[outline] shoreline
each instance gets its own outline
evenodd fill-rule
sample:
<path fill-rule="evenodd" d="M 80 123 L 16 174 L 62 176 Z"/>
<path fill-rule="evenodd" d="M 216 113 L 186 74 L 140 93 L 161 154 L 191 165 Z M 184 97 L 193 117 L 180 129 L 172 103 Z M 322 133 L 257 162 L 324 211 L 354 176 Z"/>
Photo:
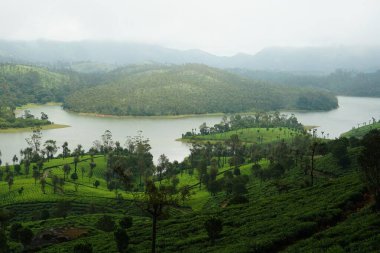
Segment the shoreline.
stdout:
<path fill-rule="evenodd" d="M 118 115 L 97 113 L 85 112 L 78 112 L 68 109 L 62 108 L 64 111 L 75 114 L 83 116 L 88 116 L 102 118 L 117 118 L 121 119 L 126 118 L 126 119 L 131 118 L 156 119 L 181 119 L 199 117 L 220 117 L 238 114 L 244 116 L 250 115 L 254 115 L 258 112 L 255 111 L 245 112 L 225 113 L 221 112 L 213 113 L 191 114 L 167 115 Z M 29 108 L 35 108 L 43 106 L 62 106 L 64 103 L 54 102 L 49 102 L 45 104 L 40 104 L 30 103 L 16 108 L 16 112 L 17 111 L 27 110 Z M 298 113 L 317 112 L 321 112 L 334 110 L 340 107 L 339 107 L 328 110 L 311 110 L 289 109 L 283 109 L 279 111 L 282 114 L 289 114 L 294 112 Z M 274 112 L 273 110 L 268 112 Z"/>
<path fill-rule="evenodd" d="M 29 132 L 33 131 L 33 127 L 26 127 L 24 128 L 14 128 L 0 129 L 0 133 L 12 133 L 25 132 Z M 70 127 L 72 126 L 61 124 L 51 124 L 49 125 L 45 125 L 41 126 L 41 130 L 48 130 L 64 128 Z"/>
<path fill-rule="evenodd" d="M 125 119 L 132 118 L 153 119 L 183 119 L 187 118 L 206 117 L 220 117 L 233 115 L 237 115 L 246 116 L 254 115 L 258 112 L 247 112 L 225 113 L 221 113 L 223 112 L 215 113 L 193 114 L 168 115 L 153 115 L 149 116 L 139 115 L 116 115 L 108 114 L 92 113 L 76 112 L 71 110 L 65 109 L 64 108 L 65 111 L 82 116 L 86 116 L 104 118 L 114 118 Z M 288 114 L 295 111 L 282 111 L 279 113 Z M 306 110 L 302 111 L 298 111 L 301 112 L 316 112 L 318 111 L 309 111 Z M 323 112 L 324 111 L 320 111 L 318 112 Z"/>
<path fill-rule="evenodd" d="M 30 108 L 37 108 L 43 106 L 62 106 L 62 103 L 58 102 L 50 102 L 43 104 L 29 103 L 15 108 L 17 109 L 14 110 L 19 111 L 26 110 Z"/>

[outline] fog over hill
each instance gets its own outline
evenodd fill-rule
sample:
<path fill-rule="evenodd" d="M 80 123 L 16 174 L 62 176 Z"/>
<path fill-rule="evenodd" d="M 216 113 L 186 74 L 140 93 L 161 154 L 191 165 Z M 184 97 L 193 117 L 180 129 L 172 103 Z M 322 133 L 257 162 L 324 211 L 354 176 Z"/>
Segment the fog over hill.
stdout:
<path fill-rule="evenodd" d="M 380 69 L 380 48 L 370 47 L 305 47 L 301 48 L 277 47 L 266 48 L 254 55 L 242 54 L 237 54 L 233 56 L 218 56 L 197 49 L 189 50 L 180 50 L 167 48 L 155 45 L 136 43 L 109 41 L 87 41 L 65 42 L 45 40 L 27 41 L 10 41 L 2 40 L 0 44 L 0 62 L 14 62 L 48 64 L 82 62 L 86 61 L 91 62 L 119 65 L 150 63 L 179 64 L 190 63 L 199 63 L 221 68 L 243 68 L 261 70 L 312 72 L 332 72 L 337 69 L 343 69 L 359 71 L 374 71 Z"/>

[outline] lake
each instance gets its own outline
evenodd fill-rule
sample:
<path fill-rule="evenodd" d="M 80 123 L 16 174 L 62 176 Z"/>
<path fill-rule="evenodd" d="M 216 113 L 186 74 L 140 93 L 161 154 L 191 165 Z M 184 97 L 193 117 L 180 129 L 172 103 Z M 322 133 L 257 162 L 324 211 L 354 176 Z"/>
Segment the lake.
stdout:
<path fill-rule="evenodd" d="M 71 151 L 78 144 L 82 144 L 87 151 L 90 148 L 95 140 L 100 140 L 105 130 L 111 130 L 114 140 L 124 144 L 128 136 L 134 136 L 138 134 L 138 131 L 142 131 L 142 135 L 150 140 L 155 161 L 157 160 L 159 155 L 165 153 L 171 160 L 177 160 L 181 161 L 185 156 L 189 154 L 189 149 L 187 144 L 175 141 L 181 134 L 194 128 L 198 128 L 204 121 L 210 126 L 221 121 L 221 116 L 201 116 L 171 119 L 166 118 L 133 117 L 123 118 L 101 117 L 80 115 L 62 110 L 60 106 L 42 106 L 30 108 L 31 113 L 40 117 L 40 112 L 44 112 L 49 115 L 49 119 L 55 123 L 70 125 L 71 127 L 58 129 L 46 130 L 43 131 L 43 141 L 50 139 L 56 140 L 60 147 L 64 141 L 68 141 Z M 349 130 L 360 123 L 369 122 L 373 117 L 379 120 L 380 116 L 380 98 L 344 97 L 338 96 L 339 108 L 326 112 L 293 112 L 301 123 L 305 125 L 310 125 L 319 126 L 318 131 L 319 133 L 323 132 L 331 138 L 339 137 L 340 134 Z M 19 155 L 19 151 L 27 146 L 25 139 L 31 136 L 31 132 L 19 132 L 15 133 L 0 133 L 0 147 L 3 163 L 10 162 L 14 154 Z M 285 112 L 289 114 L 292 112 Z"/>

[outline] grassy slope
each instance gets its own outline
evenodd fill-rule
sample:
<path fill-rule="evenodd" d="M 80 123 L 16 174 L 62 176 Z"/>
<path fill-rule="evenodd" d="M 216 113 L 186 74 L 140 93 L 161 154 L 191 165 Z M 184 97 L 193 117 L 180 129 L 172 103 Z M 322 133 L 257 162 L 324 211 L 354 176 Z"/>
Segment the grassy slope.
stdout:
<path fill-rule="evenodd" d="M 330 222 L 334 223 L 342 214 L 347 205 L 360 197 L 363 187 L 354 171 L 336 179 L 327 181 L 321 179 L 317 186 L 311 188 L 295 189 L 283 194 L 276 194 L 268 182 L 261 183 L 254 181 L 250 184 L 249 195 L 250 203 L 246 205 L 237 205 L 224 208 L 209 208 L 189 214 L 173 217 L 167 220 L 160 221 L 158 236 L 158 251 L 165 252 L 267 252 L 284 249 L 292 250 L 286 246 L 289 244 L 298 243 L 297 239 L 305 235 L 310 236 L 318 232 L 322 225 Z M 131 247 L 137 252 L 149 252 L 149 240 L 150 230 L 149 223 L 145 220 L 138 220 L 132 228 L 128 230 L 131 237 Z M 215 215 L 223 219 L 224 227 L 221 239 L 217 240 L 215 245 L 209 244 L 202 222 L 210 215 Z M 116 252 L 112 234 L 94 230 L 91 236 L 81 240 L 92 242 L 95 247 L 102 249 L 108 248 L 108 252 Z M 61 252 L 70 252 L 76 241 L 59 244 Z M 70 219 L 71 223 L 79 227 L 88 226 L 93 227 L 95 220 L 80 224 L 76 219 Z M 41 252 L 54 252 L 57 247 L 51 246 Z M 370 221 L 369 224 L 380 221 L 378 217 L 372 217 L 376 221 Z M 377 233 L 367 233 L 373 237 Z M 371 232 L 379 231 L 374 227 Z M 375 245 L 372 238 L 371 248 Z M 295 174 L 299 173 L 294 171 L 288 173 Z M 331 247 L 336 243 L 331 242 Z M 222 196 L 216 196 L 216 200 Z"/>
<path fill-rule="evenodd" d="M 378 122 L 376 123 L 367 125 L 359 127 L 360 128 L 355 128 L 347 132 L 342 134 L 342 135 L 340 136 L 349 138 L 351 137 L 362 138 L 365 134 L 374 129 L 380 129 L 380 122 Z"/>
<path fill-rule="evenodd" d="M 65 196 L 58 194 L 53 194 L 52 186 L 48 185 L 46 187 L 46 194 L 42 194 L 39 182 L 35 185 L 34 180 L 31 174 L 16 176 L 10 192 L 8 189 L 8 185 L 5 181 L 0 181 L 0 191 L 3 205 L 18 203 L 42 201 L 55 201 L 63 197 L 78 198 L 90 202 L 93 197 L 114 198 L 115 194 L 106 188 L 106 183 L 104 179 L 105 161 L 103 157 L 94 158 L 97 165 L 94 170 L 94 174 L 92 178 L 88 178 L 87 174 L 89 169 L 89 160 L 83 161 L 89 157 L 84 156 L 78 165 L 77 169 L 79 178 L 77 181 L 79 188 L 78 192 L 75 192 L 74 183 L 69 179 L 64 186 L 65 192 Z M 44 167 L 48 167 L 59 166 L 45 171 L 51 171 L 52 174 L 63 177 L 62 165 L 68 163 L 68 164 L 73 163 L 73 158 L 67 158 L 65 159 L 55 159 L 44 163 Z M 96 190 L 92 183 L 96 180 L 100 180 L 100 186 Z M 81 174 L 81 167 L 85 167 L 86 171 L 83 178 Z M 23 186 L 25 191 L 20 195 L 18 194 L 18 190 Z M 71 173 L 74 173 L 74 165 L 71 164 Z M 50 184 L 52 180 L 48 179 L 46 183 Z M 22 171 L 24 170 L 22 165 Z"/>
<path fill-rule="evenodd" d="M 237 134 L 242 142 L 247 143 L 261 143 L 260 139 L 258 138 L 262 138 L 262 143 L 266 143 L 277 141 L 284 139 L 289 139 L 296 135 L 301 133 L 285 128 L 245 128 L 247 129 L 242 129 L 221 133 L 205 135 L 201 135 L 190 137 L 185 137 L 178 140 L 188 142 L 199 141 L 207 141 L 216 142 L 228 140 L 232 135 Z"/>
<path fill-rule="evenodd" d="M 379 250 L 377 241 L 380 230 L 380 217 L 364 210 L 342 219 L 347 210 L 354 209 L 355 205 L 361 198 L 364 188 L 357 173 L 357 164 L 353 161 L 349 169 L 343 170 L 338 167 L 335 160 L 328 156 L 318 158 L 317 170 L 336 173 L 337 177 L 332 177 L 321 174 L 316 175 L 316 187 L 301 188 L 304 177 L 302 171 L 296 168 L 287 171 L 283 180 L 290 185 L 290 192 L 279 194 L 271 181 L 261 182 L 253 177 L 249 184 L 249 204 L 230 206 L 219 208 L 225 196 L 223 192 L 212 198 L 204 189 L 195 188 L 193 198 L 187 203 L 197 211 L 186 214 L 177 213 L 170 218 L 159 222 L 158 239 L 158 252 L 267 252 L 283 250 L 293 252 L 323 252 L 327 249 L 342 249 L 341 252 L 352 250 L 356 252 L 375 252 Z M 80 186 L 77 194 L 68 183 L 65 190 L 75 199 L 74 210 L 67 219 L 56 218 L 43 222 L 37 221 L 25 223 L 37 233 L 52 228 L 70 227 L 83 228 L 89 230 L 86 237 L 44 248 L 41 252 L 57 252 L 57 247 L 63 252 L 71 252 L 74 245 L 80 241 L 87 241 L 92 243 L 97 252 L 117 252 L 112 233 L 107 233 L 99 230 L 94 226 L 100 214 L 89 214 L 87 210 L 89 203 L 111 207 L 102 211 L 114 216 L 117 221 L 125 209 L 133 215 L 132 207 L 117 206 L 113 198 L 115 194 L 105 189 L 104 180 L 98 190 L 90 188 L 91 183 L 85 178 L 80 182 L 88 186 Z M 42 206 L 39 202 L 52 209 L 53 193 L 44 194 L 30 182 L 24 193 L 28 198 L 24 198 L 15 193 L 12 201 L 17 203 L 19 210 L 29 210 L 25 207 L 41 210 Z M 127 231 L 131 239 L 130 246 L 137 252 L 150 252 L 150 221 L 143 217 L 134 217 L 134 226 Z M 215 215 L 223 219 L 224 227 L 221 238 L 214 245 L 210 245 L 202 222 L 211 215 Z M 97 164 L 93 180 L 101 177 L 105 163 L 103 156 L 95 159 Z M 192 177 L 185 173 L 179 176 L 182 185 L 198 183 L 196 171 Z M 250 174 L 251 163 L 241 167 L 242 174 Z M 46 164 L 50 166 L 61 164 L 63 159 L 56 159 Z M 2 181 L 1 197 L 6 196 L 6 185 Z M 353 160 L 359 151 L 354 149 L 349 151 Z M 35 198 L 29 205 L 21 203 L 29 198 Z M 222 172 L 230 168 L 224 167 L 218 171 Z M 78 167 L 88 165 L 88 160 Z M 16 178 L 15 187 L 18 180 L 22 182 L 22 178 Z M 267 162 L 261 161 L 264 168 Z M 59 168 L 55 173 L 62 173 Z M 71 162 L 71 158 L 64 161 Z"/>

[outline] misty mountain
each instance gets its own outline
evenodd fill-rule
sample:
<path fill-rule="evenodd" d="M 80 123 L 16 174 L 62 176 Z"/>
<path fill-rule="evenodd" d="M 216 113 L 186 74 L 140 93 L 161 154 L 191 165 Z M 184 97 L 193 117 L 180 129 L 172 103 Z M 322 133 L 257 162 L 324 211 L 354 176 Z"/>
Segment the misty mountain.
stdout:
<path fill-rule="evenodd" d="M 315 47 L 299 48 L 266 48 L 254 55 L 244 54 L 238 54 L 229 57 L 223 56 L 217 56 L 197 49 L 189 50 L 177 50 L 154 45 L 136 43 L 108 41 L 89 41 L 63 42 L 43 40 L 35 41 L 0 41 L 0 61 L 7 62 L 50 64 L 69 64 L 83 62 L 101 63 L 114 66 L 132 64 L 143 64 L 150 63 L 173 64 L 199 63 L 221 68 L 243 68 L 259 70 L 267 70 L 301 72 L 332 72 L 338 69 L 343 69 L 361 71 L 374 71 L 380 69 L 380 48 L 352 47 L 333 47 L 319 48 Z M 89 72 L 89 64 L 86 68 L 80 67 L 80 71 Z M 103 69 L 109 69 L 109 65 Z M 98 64 L 96 69 L 100 69 Z"/>

